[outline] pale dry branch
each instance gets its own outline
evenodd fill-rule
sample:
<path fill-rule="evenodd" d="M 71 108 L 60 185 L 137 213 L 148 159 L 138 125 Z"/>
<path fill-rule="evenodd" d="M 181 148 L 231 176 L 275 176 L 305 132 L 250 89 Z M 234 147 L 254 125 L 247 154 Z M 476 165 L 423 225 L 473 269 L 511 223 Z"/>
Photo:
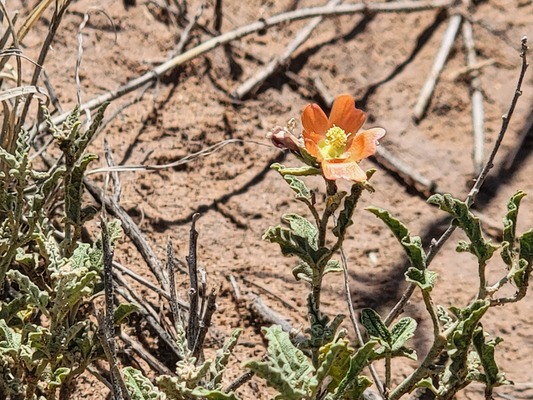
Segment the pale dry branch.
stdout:
<path fill-rule="evenodd" d="M 484 142 L 485 138 L 484 131 L 484 117 L 483 96 L 481 88 L 481 82 L 479 76 L 479 70 L 474 68 L 477 63 L 476 51 L 472 25 L 469 20 L 464 20 L 462 27 L 462 32 L 466 57 L 466 66 L 472 69 L 469 73 L 470 80 L 472 123 L 474 143 L 473 158 L 475 175 L 479 174 L 483 168 L 484 150 Z"/>
<path fill-rule="evenodd" d="M 444 35 L 438 52 L 435 58 L 431 71 L 424 84 L 417 100 L 413 113 L 413 120 L 418 123 L 423 117 L 426 111 L 438 80 L 454 42 L 462 21 L 462 16 L 457 14 L 450 18 L 448 26 Z"/>
<path fill-rule="evenodd" d="M 287 64 L 294 53 L 310 36 L 317 26 L 322 22 L 324 18 L 323 16 L 313 18 L 302 30 L 300 30 L 289 44 L 283 53 L 271 61 L 261 70 L 253 76 L 248 79 L 243 83 L 232 93 L 232 97 L 239 99 L 243 98 L 264 82 L 270 76 Z M 327 7 L 338 5 L 342 0 L 330 0 L 326 6 Z"/>

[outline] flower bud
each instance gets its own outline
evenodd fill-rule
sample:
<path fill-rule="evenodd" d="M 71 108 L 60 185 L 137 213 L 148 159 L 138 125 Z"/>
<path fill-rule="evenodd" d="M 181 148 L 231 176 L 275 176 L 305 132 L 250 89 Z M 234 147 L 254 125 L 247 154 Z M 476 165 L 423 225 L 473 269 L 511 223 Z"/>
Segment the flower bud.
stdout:
<path fill-rule="evenodd" d="M 275 146 L 282 149 L 287 149 L 298 152 L 301 145 L 300 141 L 295 137 L 287 127 L 276 126 L 271 130 L 267 133 L 266 137 L 271 140 L 274 145 Z"/>

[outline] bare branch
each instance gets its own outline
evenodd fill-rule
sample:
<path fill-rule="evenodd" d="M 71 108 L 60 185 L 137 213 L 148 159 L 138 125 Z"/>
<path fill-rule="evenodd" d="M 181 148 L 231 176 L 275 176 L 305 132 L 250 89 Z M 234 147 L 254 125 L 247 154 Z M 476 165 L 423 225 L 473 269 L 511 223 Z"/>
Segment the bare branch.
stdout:
<path fill-rule="evenodd" d="M 441 72 L 445 64 L 461 24 L 462 19 L 462 15 L 455 15 L 450 18 L 448 27 L 443 37 L 440 47 L 429 75 L 420 93 L 413 112 L 413 118 L 415 122 L 419 122 L 423 117 L 429 104 L 431 98 L 435 87 Z"/>

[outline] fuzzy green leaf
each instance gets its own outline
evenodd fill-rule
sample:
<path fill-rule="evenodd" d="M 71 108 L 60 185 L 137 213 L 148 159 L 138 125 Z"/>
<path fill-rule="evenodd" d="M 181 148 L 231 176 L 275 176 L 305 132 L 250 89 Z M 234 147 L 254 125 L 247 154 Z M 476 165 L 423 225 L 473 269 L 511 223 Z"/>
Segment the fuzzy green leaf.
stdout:
<path fill-rule="evenodd" d="M 355 208 L 365 186 L 366 185 L 358 183 L 352 185 L 350 193 L 344 200 L 344 208 L 339 214 L 336 225 L 332 230 L 333 234 L 337 237 L 344 237 L 346 231 L 349 226 L 353 224 L 352 218 Z"/>
<path fill-rule="evenodd" d="M 39 289 L 39 287 L 32 282 L 29 277 L 23 274 L 17 270 L 9 270 L 6 274 L 6 276 L 16 282 L 19 286 L 20 291 L 26 295 L 28 302 L 36 307 L 38 307 L 41 312 L 46 315 L 50 315 L 49 314 L 47 307 L 49 301 L 49 297 L 48 293 Z"/>
<path fill-rule="evenodd" d="M 483 329 L 480 325 L 475 331 L 473 337 L 473 342 L 484 372 L 483 378 L 487 388 L 488 393 L 492 393 L 492 388 L 501 385 L 512 384 L 505 377 L 505 375 L 499 372 L 494 355 L 496 346 L 504 340 L 498 337 L 497 337 L 486 342 Z"/>
<path fill-rule="evenodd" d="M 164 398 L 161 392 L 151 383 L 149 379 L 142 374 L 142 372 L 132 367 L 125 367 L 123 370 L 124 380 L 130 396 L 132 400 L 163 400 Z"/>
<path fill-rule="evenodd" d="M 271 164 L 271 168 L 275 170 L 284 177 L 287 175 L 297 176 L 301 176 L 320 175 L 321 173 L 321 169 L 309 166 L 304 166 L 296 168 L 288 168 L 278 163 Z"/>
<path fill-rule="evenodd" d="M 466 233 L 471 242 L 466 250 L 470 252 L 476 256 L 480 263 L 486 263 L 492 256 L 497 247 L 485 239 L 482 232 L 479 219 L 470 212 L 468 206 L 463 202 L 454 198 L 448 194 L 443 195 L 439 194 L 434 194 L 428 200 L 429 203 L 438 205 L 440 209 L 449 213 L 454 218 L 454 222 Z"/>
<path fill-rule="evenodd" d="M 233 353 L 234 349 L 237 344 L 239 337 L 242 332 L 242 329 L 235 329 L 230 337 L 227 341 L 222 348 L 217 351 L 215 359 L 211 367 L 211 380 L 207 386 L 213 389 L 219 389 L 222 379 L 224 373 L 230 358 Z"/>
<path fill-rule="evenodd" d="M 386 210 L 374 207 L 365 208 L 384 222 L 403 247 L 410 261 L 412 267 L 421 270 L 426 269 L 426 255 L 423 249 L 420 237 L 411 235 L 408 229 L 404 224 L 394 217 Z"/>
<path fill-rule="evenodd" d="M 507 213 L 503 220 L 504 227 L 502 240 L 510 243 L 514 243 L 515 239 L 517 218 L 520 202 L 522 198 L 526 196 L 526 193 L 522 191 L 518 191 L 509 201 L 507 205 Z"/>
<path fill-rule="evenodd" d="M 63 383 L 64 381 L 69 375 L 71 371 L 70 368 L 64 367 L 60 367 L 55 370 L 50 378 L 48 385 L 51 389 L 60 387 Z"/>
<path fill-rule="evenodd" d="M 259 376 L 266 380 L 267 384 L 275 389 L 280 393 L 275 399 L 299 400 L 306 396 L 308 389 L 309 374 L 315 370 L 303 352 L 293 345 L 287 332 L 282 331 L 281 327 L 275 325 L 269 328 L 262 328 L 268 343 L 268 357 L 266 361 L 248 361 L 245 366 L 253 371 Z"/>
<path fill-rule="evenodd" d="M 437 274 L 433 271 L 427 270 L 428 269 L 421 270 L 415 267 L 409 267 L 405 274 L 406 281 L 417 284 L 421 290 L 426 291 L 430 291 L 433 289 L 435 282 L 437 278 Z"/>
<path fill-rule="evenodd" d="M 304 200 L 308 202 L 312 202 L 312 196 L 311 192 L 307 187 L 303 181 L 293 175 L 283 175 L 284 180 L 288 183 L 290 188 L 296 193 L 296 199 L 300 200 Z"/>
<path fill-rule="evenodd" d="M 366 308 L 361 311 L 361 322 L 367 331 L 370 336 L 376 339 L 381 343 L 385 345 L 390 349 L 392 347 L 393 341 L 392 334 L 382 320 L 378 313 L 372 309 Z"/>
<path fill-rule="evenodd" d="M 319 366 L 316 372 L 316 389 L 318 389 L 326 379 L 330 379 L 331 381 L 328 385 L 328 392 L 333 393 L 345 376 L 350 366 L 351 355 L 355 352 L 353 349 L 349 347 L 349 342 L 345 339 L 338 339 L 338 340 L 330 342 L 321 347 L 319 351 Z"/>
<path fill-rule="evenodd" d="M 21 334 L 15 331 L 10 327 L 6 323 L 4 319 L 0 319 L 0 353 L 7 353 L 14 356 L 20 351 L 22 337 Z"/>
<path fill-rule="evenodd" d="M 519 238 L 519 259 L 522 259 L 526 261 L 529 266 L 533 263 L 533 228 L 523 233 Z"/>
<path fill-rule="evenodd" d="M 343 271 L 343 267 L 341 265 L 338 260 L 329 260 L 327 263 L 323 273 L 323 275 L 325 275 L 329 273 L 336 273 L 341 272 Z"/>
<path fill-rule="evenodd" d="M 307 239 L 311 247 L 315 250 L 318 248 L 317 241 L 318 243 L 318 231 L 316 227 L 310 222 L 306 219 L 297 214 L 289 213 L 291 214 L 283 214 L 282 219 L 289 223 L 291 230 L 297 235 L 303 237 Z"/>
<path fill-rule="evenodd" d="M 311 283 L 313 282 L 313 269 L 305 262 L 301 260 L 300 260 L 297 266 L 293 268 L 292 272 L 294 277 L 297 281 L 302 280 L 306 282 Z"/>
<path fill-rule="evenodd" d="M 292 230 L 278 226 L 274 227 L 270 227 L 263 236 L 263 239 L 271 242 L 279 244 L 283 255 L 296 255 L 303 261 L 312 267 L 325 264 L 331 256 L 331 251 L 325 248 L 314 249 L 308 238 L 295 234 Z"/>
<path fill-rule="evenodd" d="M 440 378 L 440 394 L 443 395 L 450 392 L 454 393 L 464 384 L 468 371 L 468 356 L 474 332 L 483 316 L 490 306 L 490 302 L 486 300 L 476 300 L 466 308 L 462 309 L 452 307 L 450 310 L 454 313 L 458 320 L 454 330 L 448 335 L 447 342 L 447 352 L 450 360 Z"/>
<path fill-rule="evenodd" d="M 333 394 L 326 396 L 326 399 L 336 400 L 345 398 L 350 399 L 359 399 L 363 392 L 373 383 L 367 377 L 359 375 L 364 367 L 365 367 L 376 343 L 375 341 L 368 341 L 363 347 L 359 348 L 355 354 L 350 358 L 350 366 L 343 380 L 339 384 L 337 388 Z"/>
<path fill-rule="evenodd" d="M 211 390 L 201 387 L 195 387 L 190 393 L 190 395 L 199 398 L 203 399 L 216 400 L 238 400 L 238 398 L 233 392 L 227 393 L 217 390 Z"/>
<path fill-rule="evenodd" d="M 404 317 L 399 320 L 390 330 L 392 343 L 392 351 L 399 349 L 404 346 L 407 341 L 414 336 L 417 325 L 416 321 L 412 318 L 408 317 Z"/>
<path fill-rule="evenodd" d="M 136 305 L 128 303 L 120 303 L 116 308 L 114 311 L 113 319 L 114 321 L 114 325 L 119 325 L 123 323 L 127 322 L 127 318 L 133 313 L 137 312 L 138 311 L 138 307 Z"/>

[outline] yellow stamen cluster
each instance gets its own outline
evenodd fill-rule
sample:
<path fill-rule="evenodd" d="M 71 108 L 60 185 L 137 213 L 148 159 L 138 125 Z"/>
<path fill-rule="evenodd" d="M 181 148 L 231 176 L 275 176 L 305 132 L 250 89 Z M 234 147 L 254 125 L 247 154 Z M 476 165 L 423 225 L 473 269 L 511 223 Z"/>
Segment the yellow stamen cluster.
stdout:
<path fill-rule="evenodd" d="M 337 149 L 343 148 L 346 144 L 347 140 L 347 136 L 345 132 L 341 127 L 334 126 L 328 130 L 326 134 L 326 144 L 331 146 Z"/>
<path fill-rule="evenodd" d="M 326 136 L 322 141 L 318 143 L 318 146 L 322 155 L 325 159 L 337 158 L 342 156 L 344 154 L 348 138 L 348 136 L 345 131 L 341 127 L 333 126 L 326 132 Z"/>

